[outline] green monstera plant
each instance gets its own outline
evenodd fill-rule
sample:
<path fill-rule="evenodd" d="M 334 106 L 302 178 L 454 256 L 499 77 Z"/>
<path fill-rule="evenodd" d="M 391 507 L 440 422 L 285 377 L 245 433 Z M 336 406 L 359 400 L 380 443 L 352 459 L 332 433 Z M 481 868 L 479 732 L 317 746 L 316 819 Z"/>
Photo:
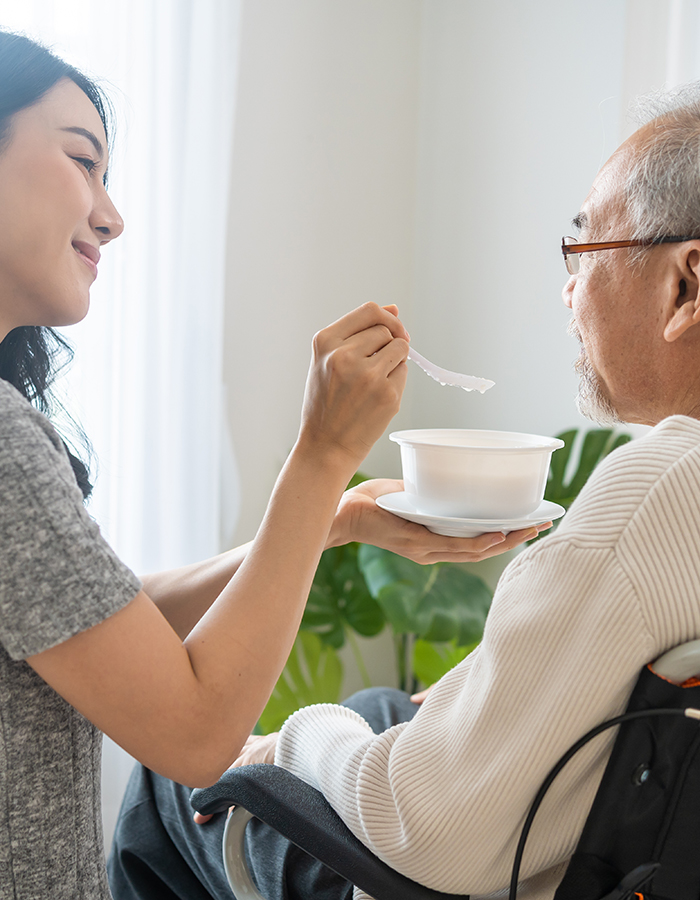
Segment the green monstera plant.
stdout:
<path fill-rule="evenodd" d="M 592 429 L 581 435 L 578 430 L 572 429 L 556 436 L 564 442 L 565 446 L 553 453 L 544 499 L 557 503 L 567 510 L 578 495 L 598 463 L 611 452 L 633 439 L 630 434 L 616 432 L 611 429 Z"/>
<path fill-rule="evenodd" d="M 339 702 L 343 669 L 337 652 L 348 642 L 364 686 L 372 685 L 356 637 L 374 637 L 389 625 L 393 633 L 399 686 L 406 691 L 416 691 L 419 680 L 430 684 L 464 657 L 480 640 L 492 595 L 484 580 L 456 565 L 444 563 L 422 566 L 382 549 L 367 545 L 351 544 L 325 551 L 322 555 L 291 656 L 260 719 L 259 726 L 263 733 L 276 730 L 295 709 L 313 702 Z M 452 654 L 439 650 L 445 642 L 455 646 Z M 444 661 L 441 666 L 429 655 L 431 651 Z"/>
<path fill-rule="evenodd" d="M 480 642 L 493 592 L 473 568 L 445 562 L 423 567 L 385 550 L 368 545 L 350 544 L 323 552 L 290 658 L 260 719 L 258 729 L 263 733 L 276 730 L 296 709 L 312 703 L 339 702 L 344 670 L 337 651 L 348 643 L 364 686 L 371 683 L 356 637 L 372 637 L 389 627 L 393 635 L 398 685 L 412 693 L 420 684 L 431 685 L 468 655 Z M 607 429 L 594 429 L 582 434 L 576 428 L 557 435 L 566 445 L 553 454 L 545 497 L 568 509 L 597 465 L 610 452 L 630 440 L 632 436 Z M 367 479 L 359 472 L 349 487 Z"/>
<path fill-rule="evenodd" d="M 416 642 L 441 644 L 449 642 L 460 648 L 473 647 L 481 638 L 492 595 L 483 579 L 452 564 L 445 563 L 423 566 L 376 547 L 364 545 L 359 550 L 358 562 L 370 593 L 381 608 L 394 633 L 399 687 L 413 693 L 417 688 L 419 678 L 415 670 Z"/>
<path fill-rule="evenodd" d="M 286 665 L 260 718 L 256 731 L 265 734 L 278 730 L 290 714 L 303 706 L 325 702 L 335 702 L 339 699 L 343 677 L 343 666 L 334 648 L 324 644 L 318 636 L 311 632 L 300 630 Z"/>

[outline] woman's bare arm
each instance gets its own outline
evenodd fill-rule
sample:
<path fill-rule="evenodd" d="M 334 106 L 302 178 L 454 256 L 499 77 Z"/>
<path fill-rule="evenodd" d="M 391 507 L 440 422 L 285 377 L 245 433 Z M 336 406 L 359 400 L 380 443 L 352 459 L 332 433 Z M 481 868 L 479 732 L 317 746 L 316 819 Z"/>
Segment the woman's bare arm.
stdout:
<path fill-rule="evenodd" d="M 258 535 L 235 573 L 183 642 L 145 592 L 109 619 L 27 660 L 43 679 L 78 710 L 146 766 L 191 786 L 211 784 L 233 762 L 267 701 L 292 646 L 318 561 L 326 542 L 345 485 L 398 408 L 406 377 L 406 330 L 393 315 L 369 303 L 317 334 L 298 440 L 279 477 Z"/>
<path fill-rule="evenodd" d="M 500 533 L 487 534 L 474 538 L 452 538 L 434 534 L 422 526 L 411 523 L 380 509 L 375 502 L 376 496 L 403 489 L 402 481 L 377 478 L 343 493 L 325 544 L 327 548 L 354 541 L 373 544 L 384 548 L 422 564 L 441 562 L 475 562 L 509 551 L 551 525 L 542 525 L 504 535 Z M 142 578 L 144 591 L 157 606 L 181 639 L 185 638 L 234 576 L 254 543 L 250 542 L 213 558 L 176 569 L 150 574 Z"/>
<path fill-rule="evenodd" d="M 212 558 L 176 569 L 154 573 L 142 577 L 143 589 L 183 641 L 194 626 L 219 596 L 240 567 L 252 545 L 252 541 Z"/>

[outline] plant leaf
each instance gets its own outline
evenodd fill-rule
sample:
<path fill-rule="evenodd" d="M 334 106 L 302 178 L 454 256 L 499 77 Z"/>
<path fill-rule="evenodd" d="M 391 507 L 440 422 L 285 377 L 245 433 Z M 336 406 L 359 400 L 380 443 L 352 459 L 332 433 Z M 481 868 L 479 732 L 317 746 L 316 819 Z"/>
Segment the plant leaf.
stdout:
<path fill-rule="evenodd" d="M 609 450 L 606 451 L 609 453 L 615 450 L 619 447 L 631 441 L 633 437 L 628 433 L 619 433 L 613 440 Z"/>
<path fill-rule="evenodd" d="M 358 565 L 358 544 L 350 544 L 327 550 L 323 553 L 314 579 L 302 620 L 301 629 L 314 632 L 324 643 L 337 648 L 343 647 L 345 640 L 345 627 L 350 627 L 363 636 L 369 637 L 378 634 L 385 626 L 385 617 L 380 607 L 367 589 L 364 577 Z"/>
<path fill-rule="evenodd" d="M 454 641 L 447 643 L 433 643 L 419 639 L 415 642 L 413 654 L 413 669 L 416 676 L 424 685 L 428 686 L 435 683 L 460 662 L 477 646 L 478 642 L 465 646 L 458 646 Z"/>
<path fill-rule="evenodd" d="M 580 451 L 576 452 L 579 433 L 578 429 L 572 429 L 556 436 L 565 442 L 565 447 L 555 451 L 552 457 L 547 485 L 545 492 L 545 499 L 559 504 L 568 509 L 578 495 L 593 471 L 603 458 L 615 449 L 631 440 L 631 435 L 624 433 L 615 434 L 611 429 L 591 429 L 585 433 L 580 444 Z M 577 468 L 567 484 L 565 481 L 566 472 L 573 460 Z"/>
<path fill-rule="evenodd" d="M 396 634 L 411 633 L 430 641 L 448 641 L 454 639 L 461 645 L 468 645 L 480 640 L 491 599 L 491 593 L 482 579 L 455 566 L 440 563 L 430 566 L 423 566 L 379 548 L 363 544 L 359 552 L 358 561 L 370 592 L 379 604 Z"/>
<path fill-rule="evenodd" d="M 585 434 L 576 471 L 568 486 L 568 495 L 575 498 L 583 487 L 596 466 L 603 457 L 612 433 L 611 429 L 591 429 Z"/>
<path fill-rule="evenodd" d="M 299 632 L 287 663 L 259 720 L 257 730 L 263 734 L 278 730 L 290 715 L 301 707 L 317 703 L 335 703 L 339 702 L 343 671 L 342 663 L 332 646 L 324 645 L 318 636 L 309 632 Z"/>
<path fill-rule="evenodd" d="M 577 429 L 573 429 L 555 436 L 559 439 L 564 441 L 565 446 L 555 451 L 552 455 L 547 485 L 547 492 L 553 496 L 561 496 L 563 492 L 564 479 L 566 470 L 577 433 Z"/>

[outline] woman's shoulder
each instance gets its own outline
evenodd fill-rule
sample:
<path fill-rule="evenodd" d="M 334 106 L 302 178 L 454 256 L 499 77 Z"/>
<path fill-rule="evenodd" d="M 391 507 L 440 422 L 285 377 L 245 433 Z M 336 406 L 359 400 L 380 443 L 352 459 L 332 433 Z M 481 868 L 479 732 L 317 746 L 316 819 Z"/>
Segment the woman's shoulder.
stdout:
<path fill-rule="evenodd" d="M 0 478 L 7 488 L 10 483 L 19 477 L 24 478 L 29 475 L 32 481 L 53 482 L 57 478 L 74 486 L 75 481 L 63 442 L 47 418 L 28 401 L 20 392 L 7 382 L 0 378 Z"/>
<path fill-rule="evenodd" d="M 0 378 L 0 452 L 26 452 L 29 444 L 50 445 L 63 454 L 62 441 L 47 418 L 38 410 L 13 386 Z"/>

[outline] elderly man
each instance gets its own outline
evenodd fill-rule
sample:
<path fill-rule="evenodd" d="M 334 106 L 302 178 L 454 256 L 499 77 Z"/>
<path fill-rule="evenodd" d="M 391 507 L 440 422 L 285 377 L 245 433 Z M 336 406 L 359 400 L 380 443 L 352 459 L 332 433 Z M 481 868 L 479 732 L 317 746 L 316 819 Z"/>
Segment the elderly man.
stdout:
<path fill-rule="evenodd" d="M 240 762 L 273 760 L 323 791 L 354 833 L 385 861 L 411 878 L 441 891 L 486 896 L 506 888 L 520 825 L 536 791 L 555 760 L 588 729 L 623 710 L 642 666 L 672 646 L 700 636 L 700 84 L 665 100 L 651 120 L 618 149 L 599 174 L 575 222 L 581 243 L 565 238 L 563 250 L 570 277 L 562 293 L 573 314 L 572 331 L 580 340 L 581 410 L 599 422 L 628 421 L 656 426 L 647 436 L 616 451 L 599 466 L 556 533 L 516 557 L 498 585 L 481 645 L 434 687 L 420 708 L 382 694 L 361 695 L 354 707 L 322 705 L 302 709 L 287 721 L 278 736 L 250 740 Z M 186 790 L 140 770 L 126 799 L 111 866 L 114 897 L 229 897 L 218 858 L 222 816 L 204 825 L 192 824 Z M 554 783 L 534 824 L 524 864 L 521 898 L 551 899 L 577 842 L 601 778 L 613 738 L 607 733 L 586 746 Z M 349 898 L 352 888 L 305 859 L 260 826 L 250 838 L 249 852 L 263 892 L 268 897 Z"/>

